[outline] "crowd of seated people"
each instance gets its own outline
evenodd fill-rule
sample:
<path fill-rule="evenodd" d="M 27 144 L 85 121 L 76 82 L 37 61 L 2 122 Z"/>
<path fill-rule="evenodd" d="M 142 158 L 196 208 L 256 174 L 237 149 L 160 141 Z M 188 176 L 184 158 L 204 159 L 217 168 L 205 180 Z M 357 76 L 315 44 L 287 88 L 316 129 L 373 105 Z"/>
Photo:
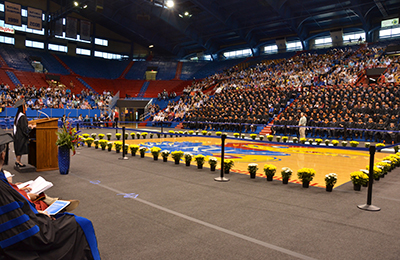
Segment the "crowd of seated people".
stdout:
<path fill-rule="evenodd" d="M 173 91 L 172 91 L 169 93 L 168 93 L 165 88 L 161 93 L 158 93 L 158 97 L 157 95 L 158 100 L 164 100 L 173 99 L 178 95 Z"/>
<path fill-rule="evenodd" d="M 399 58 L 383 56 L 384 47 L 361 47 L 357 49 L 348 48 L 340 49 L 332 49 L 324 54 L 318 54 L 304 53 L 289 59 L 272 60 L 261 63 L 254 67 L 241 70 L 236 67 L 214 76 L 219 82 L 215 89 L 215 96 L 198 106 L 188 106 L 189 110 L 185 112 L 185 127 L 215 130 L 239 131 L 254 130 L 251 125 L 266 124 L 280 113 L 280 117 L 275 119 L 272 130 L 278 134 L 290 134 L 294 135 L 298 133 L 298 127 L 285 127 L 289 125 L 298 126 L 300 112 L 305 112 L 310 128 L 308 132 L 311 136 L 351 139 L 356 138 L 364 138 L 369 141 L 382 141 L 397 142 L 399 137 L 397 132 L 399 112 L 398 107 L 400 95 L 398 87 L 394 83 L 399 77 Z M 383 75 L 381 85 L 374 86 L 362 85 L 355 86 L 365 68 L 388 67 L 387 72 Z M 207 78 L 202 82 L 196 82 L 196 87 L 203 88 L 211 78 Z M 297 97 L 295 104 L 283 111 L 290 100 Z M 357 128 L 365 130 L 346 130 Z M 387 130 L 382 132 L 375 130 Z M 187 100 L 182 101 L 188 104 Z"/>
<path fill-rule="evenodd" d="M 50 86 L 45 87 L 25 86 L 24 85 L 18 86 L 12 89 L 8 85 L 0 84 L 0 103 L 2 107 L 12 107 L 17 99 L 25 99 L 28 106 L 32 109 L 39 110 L 45 108 L 78 109 L 103 109 L 107 107 L 112 98 L 112 94 L 108 92 L 105 94 L 96 94 L 88 90 L 82 90 L 80 94 L 73 94 L 69 88 L 52 87 Z"/>

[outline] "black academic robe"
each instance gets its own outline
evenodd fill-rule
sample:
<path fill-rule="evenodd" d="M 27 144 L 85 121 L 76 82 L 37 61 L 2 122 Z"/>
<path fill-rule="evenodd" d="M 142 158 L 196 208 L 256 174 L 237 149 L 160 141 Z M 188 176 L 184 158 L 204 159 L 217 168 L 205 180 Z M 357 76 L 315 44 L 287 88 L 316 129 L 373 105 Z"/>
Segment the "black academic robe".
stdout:
<path fill-rule="evenodd" d="M 100 259 L 99 253 L 97 247 L 97 243 L 92 224 L 87 219 L 66 213 L 57 215 L 55 220 L 50 219 L 48 216 L 38 213 L 34 206 L 18 192 L 10 186 L 5 177 L 3 171 L 0 171 L 0 256 L 4 256 L 6 260 L 57 260 L 87 260 L 91 259 L 96 260 Z"/>
<path fill-rule="evenodd" d="M 20 156 L 18 155 L 28 154 L 29 150 L 28 149 L 29 135 L 30 129 L 28 126 L 28 122 L 26 116 L 27 115 L 22 114 L 22 115 L 16 123 L 16 131 L 14 135 L 14 145 L 15 155 Z"/>

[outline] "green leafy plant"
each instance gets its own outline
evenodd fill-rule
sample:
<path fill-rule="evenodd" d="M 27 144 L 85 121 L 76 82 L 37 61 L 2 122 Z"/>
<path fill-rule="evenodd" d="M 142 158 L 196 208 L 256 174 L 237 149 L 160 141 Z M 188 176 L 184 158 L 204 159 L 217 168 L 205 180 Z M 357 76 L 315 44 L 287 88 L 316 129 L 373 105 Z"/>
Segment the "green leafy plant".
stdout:
<path fill-rule="evenodd" d="M 291 176 L 293 171 L 289 168 L 287 167 L 283 167 L 281 171 L 282 180 L 283 179 L 289 179 Z"/>
<path fill-rule="evenodd" d="M 271 164 L 265 164 L 263 169 L 266 176 L 274 177 L 273 176 L 275 175 L 277 169 L 276 166 L 275 166 Z"/>
<path fill-rule="evenodd" d="M 59 130 L 59 131 L 55 133 L 57 134 L 57 138 L 56 145 L 60 147 L 64 146 L 73 151 L 73 154 L 75 154 L 75 148 L 81 140 L 76 129 L 71 127 L 71 124 L 67 121 L 66 121 Z"/>
<path fill-rule="evenodd" d="M 200 154 L 193 157 L 193 158 L 196 162 L 198 166 L 202 166 L 204 164 L 205 160 L 205 156 Z"/>
<path fill-rule="evenodd" d="M 326 186 L 330 186 L 333 187 L 337 182 L 337 174 L 333 173 L 328 173 L 330 174 L 325 175 L 325 184 Z"/>

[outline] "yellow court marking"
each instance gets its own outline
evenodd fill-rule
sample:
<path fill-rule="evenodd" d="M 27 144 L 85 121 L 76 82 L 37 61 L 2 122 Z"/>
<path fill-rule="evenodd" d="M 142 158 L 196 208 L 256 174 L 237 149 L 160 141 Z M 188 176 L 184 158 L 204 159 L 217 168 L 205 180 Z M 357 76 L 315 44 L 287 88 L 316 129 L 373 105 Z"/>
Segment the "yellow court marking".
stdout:
<path fill-rule="evenodd" d="M 243 174 L 248 174 L 246 166 L 250 163 L 257 163 L 258 167 L 257 176 L 264 177 L 263 168 L 265 164 L 274 164 L 278 169 L 274 179 L 280 179 L 280 169 L 283 167 L 290 167 L 293 171 L 291 182 L 301 183 L 297 178 L 297 170 L 304 167 L 316 169 L 316 175 L 310 185 L 321 187 L 325 187 L 325 175 L 329 173 L 336 173 L 338 176 L 338 181 L 335 187 L 350 181 L 350 173 L 365 168 L 369 163 L 369 152 L 348 149 L 334 148 L 328 148 L 323 144 L 319 147 L 290 146 L 284 143 L 278 144 L 271 144 L 267 142 L 256 142 L 247 140 L 235 139 L 227 139 L 225 146 L 225 158 L 233 159 L 236 163 L 231 171 Z M 157 146 L 163 150 L 167 150 L 171 151 L 180 150 L 194 154 L 202 154 L 206 156 L 212 156 L 220 158 L 221 144 L 221 139 L 199 136 L 191 137 L 162 138 L 146 139 L 132 139 L 126 140 L 126 144 L 140 144 L 148 147 Z M 375 153 L 375 162 L 380 161 L 388 154 L 382 153 Z M 145 156 L 152 156 L 148 151 Z M 204 166 L 208 166 L 207 162 Z"/>

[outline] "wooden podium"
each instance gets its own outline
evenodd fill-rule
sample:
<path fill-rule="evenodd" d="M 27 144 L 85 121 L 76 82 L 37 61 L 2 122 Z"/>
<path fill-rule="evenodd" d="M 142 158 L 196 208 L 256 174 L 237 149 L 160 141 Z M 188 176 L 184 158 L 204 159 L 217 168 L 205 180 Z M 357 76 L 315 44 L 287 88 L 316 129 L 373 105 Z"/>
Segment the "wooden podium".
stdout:
<path fill-rule="evenodd" d="M 36 167 L 36 171 L 43 171 L 54 170 L 58 169 L 58 148 L 56 144 L 57 138 L 56 132 L 58 131 L 58 118 L 47 118 L 45 119 L 41 119 L 29 121 L 29 124 L 37 126 L 30 133 L 29 151 L 28 158 L 28 163 Z"/>

